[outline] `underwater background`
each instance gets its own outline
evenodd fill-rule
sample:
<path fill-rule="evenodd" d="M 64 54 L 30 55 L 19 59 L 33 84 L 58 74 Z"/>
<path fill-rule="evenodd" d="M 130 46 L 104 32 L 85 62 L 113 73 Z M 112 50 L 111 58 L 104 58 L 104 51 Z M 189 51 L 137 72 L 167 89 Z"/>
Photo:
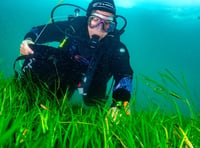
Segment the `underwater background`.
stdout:
<path fill-rule="evenodd" d="M 157 81 L 161 81 L 160 77 L 157 73 L 164 72 L 166 68 L 179 78 L 183 72 L 192 97 L 193 106 L 199 110 L 200 102 L 200 78 L 199 80 L 200 72 L 200 4 L 195 4 L 191 1 L 182 5 L 178 3 L 174 4 L 171 3 L 165 4 L 154 1 L 150 2 L 149 0 L 143 1 L 133 1 L 124 0 L 123 4 L 119 4 L 121 0 L 116 1 L 117 9 L 117 13 L 127 18 L 128 24 L 126 28 L 125 33 L 121 36 L 121 40 L 126 44 L 130 52 L 131 64 L 134 70 L 134 87 L 137 92 L 136 104 L 135 106 L 138 110 L 143 109 L 150 104 L 154 104 L 160 106 L 165 110 L 173 110 L 171 104 L 165 100 L 153 97 L 153 92 L 147 88 L 137 78 L 142 74 L 146 75 L 151 78 Z M 79 5 L 86 9 L 90 1 L 86 0 L 65 0 L 61 1 L 55 0 L 20 0 L 16 1 L 10 0 L 2 0 L 0 3 L 0 54 L 0 69 L 3 73 L 4 77 L 11 77 L 14 75 L 13 66 L 13 62 L 19 55 L 19 46 L 25 34 L 34 26 L 48 23 L 50 19 L 50 14 L 53 7 L 60 3 L 71 3 Z M 64 7 L 61 11 L 62 15 L 66 15 L 73 14 L 74 8 Z M 181 110 L 187 114 L 188 110 L 183 103 L 177 101 Z"/>

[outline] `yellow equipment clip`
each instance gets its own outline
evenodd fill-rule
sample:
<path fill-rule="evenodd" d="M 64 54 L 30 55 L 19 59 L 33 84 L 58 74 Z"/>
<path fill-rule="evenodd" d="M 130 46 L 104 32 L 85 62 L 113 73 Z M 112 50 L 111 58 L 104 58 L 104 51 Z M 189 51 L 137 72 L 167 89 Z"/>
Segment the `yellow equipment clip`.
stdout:
<path fill-rule="evenodd" d="M 67 42 L 67 38 L 65 38 L 61 41 L 63 42 L 60 42 L 59 48 L 62 48 L 65 44 Z"/>

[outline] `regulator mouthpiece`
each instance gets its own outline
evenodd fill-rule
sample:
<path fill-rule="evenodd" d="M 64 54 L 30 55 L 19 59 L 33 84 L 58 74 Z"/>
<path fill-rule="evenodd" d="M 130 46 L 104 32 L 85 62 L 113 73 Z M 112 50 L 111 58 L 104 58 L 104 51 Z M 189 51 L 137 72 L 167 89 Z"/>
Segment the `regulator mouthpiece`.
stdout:
<path fill-rule="evenodd" d="M 94 49 L 98 47 L 99 43 L 99 38 L 101 38 L 97 35 L 92 35 L 92 38 L 91 38 L 89 43 L 90 47 L 90 48 Z"/>

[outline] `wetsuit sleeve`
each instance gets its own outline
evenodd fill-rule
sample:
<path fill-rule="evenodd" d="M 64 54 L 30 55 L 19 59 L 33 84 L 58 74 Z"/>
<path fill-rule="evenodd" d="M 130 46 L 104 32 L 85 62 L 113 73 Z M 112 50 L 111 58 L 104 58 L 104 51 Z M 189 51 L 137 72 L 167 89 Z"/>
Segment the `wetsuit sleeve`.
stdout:
<path fill-rule="evenodd" d="M 60 42 L 65 36 L 65 35 L 64 31 L 65 32 L 67 27 L 69 26 L 69 22 L 67 21 L 64 21 L 60 22 L 56 22 L 56 24 L 52 23 L 51 23 L 47 25 L 43 25 L 35 27 L 34 27 L 25 35 L 24 39 L 29 39 L 35 42 L 36 38 L 37 39 L 37 43 L 43 43 L 56 41 Z M 57 27 L 58 25 L 59 27 L 59 28 Z"/>
<path fill-rule="evenodd" d="M 131 97 L 132 85 L 133 70 L 132 69 L 130 65 L 130 59 L 128 51 L 125 45 L 121 43 L 119 47 L 118 49 L 117 47 L 117 51 L 115 51 L 112 67 L 112 71 L 114 76 L 115 82 L 113 90 L 113 96 L 112 96 L 115 101 L 129 101 Z"/>

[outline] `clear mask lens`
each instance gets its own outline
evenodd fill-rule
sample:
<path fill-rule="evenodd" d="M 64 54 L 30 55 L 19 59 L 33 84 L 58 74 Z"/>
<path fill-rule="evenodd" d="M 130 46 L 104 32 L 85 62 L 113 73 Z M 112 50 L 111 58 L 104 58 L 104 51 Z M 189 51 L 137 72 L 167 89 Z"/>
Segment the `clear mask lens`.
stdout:
<path fill-rule="evenodd" d="M 100 14 L 97 14 L 95 13 L 91 15 L 88 20 L 88 26 L 89 24 L 90 28 L 94 28 L 100 26 L 98 25 L 102 24 L 102 29 L 106 32 L 113 32 L 115 29 L 116 25 L 114 21 L 113 22 L 113 17 L 108 17 L 104 16 L 103 15 L 104 19 L 100 17 Z"/>

